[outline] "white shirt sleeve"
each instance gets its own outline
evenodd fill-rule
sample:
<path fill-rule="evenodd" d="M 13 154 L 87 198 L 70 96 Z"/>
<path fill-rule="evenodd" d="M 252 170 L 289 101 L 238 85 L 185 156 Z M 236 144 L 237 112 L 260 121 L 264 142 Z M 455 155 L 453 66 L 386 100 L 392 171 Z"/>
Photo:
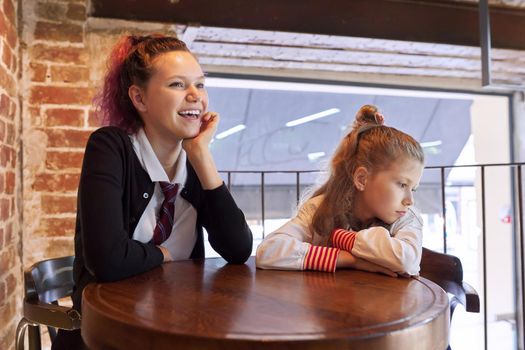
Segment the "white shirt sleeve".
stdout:
<path fill-rule="evenodd" d="M 358 232 L 351 253 L 358 257 L 388 268 L 393 271 L 400 274 L 416 275 L 419 273 L 422 250 L 422 219 L 414 209 L 410 208 L 404 217 L 392 224 L 390 231 L 382 227 L 372 227 Z"/>
<path fill-rule="evenodd" d="M 304 270 L 304 259 L 311 245 L 312 239 L 312 234 L 308 227 L 319 201 L 316 197 L 306 202 L 301 208 L 296 216 L 281 227 L 266 237 L 257 248 L 256 257 L 256 266 L 265 269 L 300 270 Z"/>
<path fill-rule="evenodd" d="M 385 267 L 400 274 L 418 275 L 422 251 L 422 219 L 413 209 L 409 209 L 406 216 L 391 225 L 390 232 L 382 227 L 372 227 L 358 232 L 351 253 L 358 257 Z M 313 235 L 309 229 L 309 225 L 316 210 L 321 200 L 321 196 L 310 199 L 304 204 L 298 212 L 297 216 L 275 231 L 268 235 L 258 247 L 256 255 L 256 266 L 265 269 L 298 270 L 303 270 L 305 258 L 312 244 Z"/>

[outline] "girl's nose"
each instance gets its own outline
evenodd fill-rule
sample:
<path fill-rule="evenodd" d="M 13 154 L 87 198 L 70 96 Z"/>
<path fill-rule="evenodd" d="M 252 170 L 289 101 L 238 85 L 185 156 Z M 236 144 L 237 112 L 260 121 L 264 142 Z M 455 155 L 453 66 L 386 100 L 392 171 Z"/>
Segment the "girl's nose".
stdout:
<path fill-rule="evenodd" d="M 203 99 L 202 98 L 199 93 L 188 93 L 186 97 L 186 100 L 190 102 L 199 102 Z"/>
<path fill-rule="evenodd" d="M 186 96 L 186 100 L 189 102 L 200 102 L 202 99 L 202 97 L 200 93 L 194 86 L 190 86 L 188 90 L 188 92 Z"/>
<path fill-rule="evenodd" d="M 409 191 L 409 192 L 405 197 L 403 200 L 402 204 L 407 207 L 412 205 L 414 204 L 414 200 L 412 191 Z"/>

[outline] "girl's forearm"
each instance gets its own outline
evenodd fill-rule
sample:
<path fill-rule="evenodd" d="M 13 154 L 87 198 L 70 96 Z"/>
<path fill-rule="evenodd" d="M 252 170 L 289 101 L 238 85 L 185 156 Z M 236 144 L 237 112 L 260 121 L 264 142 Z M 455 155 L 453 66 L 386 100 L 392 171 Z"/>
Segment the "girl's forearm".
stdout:
<path fill-rule="evenodd" d="M 211 152 L 207 149 L 193 150 L 187 153 L 188 158 L 196 173 L 199 179 L 204 190 L 211 190 L 217 188 L 222 185 L 223 181 L 218 172 L 213 158 Z"/>
<path fill-rule="evenodd" d="M 353 256 L 350 252 L 343 250 L 342 249 L 339 253 L 336 264 L 337 268 L 353 268 L 356 261 L 356 257 Z"/>

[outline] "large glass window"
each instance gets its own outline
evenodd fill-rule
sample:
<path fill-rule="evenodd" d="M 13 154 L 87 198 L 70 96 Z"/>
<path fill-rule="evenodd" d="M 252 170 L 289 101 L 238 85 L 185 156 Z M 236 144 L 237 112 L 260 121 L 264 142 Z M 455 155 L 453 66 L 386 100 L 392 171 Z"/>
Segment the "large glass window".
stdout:
<path fill-rule="evenodd" d="M 357 110 L 364 104 L 374 104 L 382 110 L 387 124 L 410 134 L 422 144 L 426 155 L 426 169 L 416 196 L 416 204 L 424 219 L 424 246 L 439 251 L 446 251 L 461 258 L 464 269 L 464 280 L 473 285 L 480 295 L 482 302 L 487 301 L 489 326 L 488 331 L 489 349 L 515 349 L 514 242 L 512 224 L 511 172 L 508 167 L 492 167 L 485 170 L 486 211 L 484 218 L 481 209 L 480 167 L 454 167 L 464 165 L 511 162 L 508 100 L 507 96 L 355 86 L 327 83 L 271 81 L 209 77 L 207 81 L 211 109 L 221 113 L 221 123 L 211 147 L 218 166 L 238 203 L 243 210 L 254 234 L 254 251 L 262 239 L 293 216 L 298 202 L 307 189 L 322 181 L 322 173 L 340 140 L 347 132 Z M 467 314 L 458 307 L 452 329 L 452 348 L 483 349 L 483 314 Z M 487 297 L 483 295 L 483 258 L 486 259 Z M 483 221 L 485 225 L 486 256 L 483 257 Z M 207 256 L 216 256 L 208 245 Z"/>

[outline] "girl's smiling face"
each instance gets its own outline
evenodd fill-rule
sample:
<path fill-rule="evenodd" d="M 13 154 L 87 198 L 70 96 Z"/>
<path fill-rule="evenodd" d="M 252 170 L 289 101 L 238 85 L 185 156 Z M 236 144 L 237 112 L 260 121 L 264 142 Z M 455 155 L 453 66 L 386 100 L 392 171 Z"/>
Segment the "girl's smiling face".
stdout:
<path fill-rule="evenodd" d="M 355 177 L 355 184 L 357 191 L 355 199 L 354 214 L 358 220 L 364 223 L 370 222 L 377 218 L 386 223 L 391 224 L 406 214 L 407 209 L 414 204 L 413 193 L 419 184 L 423 170 L 423 164 L 416 160 L 407 158 L 404 158 L 394 162 L 386 170 L 379 170 L 373 173 L 362 167 L 356 169 L 356 174 L 361 176 Z"/>
<path fill-rule="evenodd" d="M 208 104 L 208 95 L 204 85 L 204 74 L 199 64 L 191 53 L 184 51 L 172 51 L 160 55 L 153 60 L 152 75 L 144 87 L 131 86 L 129 94 L 143 121 L 145 130 L 148 135 L 152 134 L 178 140 L 195 137 L 200 133 L 201 119 L 207 110 Z"/>

